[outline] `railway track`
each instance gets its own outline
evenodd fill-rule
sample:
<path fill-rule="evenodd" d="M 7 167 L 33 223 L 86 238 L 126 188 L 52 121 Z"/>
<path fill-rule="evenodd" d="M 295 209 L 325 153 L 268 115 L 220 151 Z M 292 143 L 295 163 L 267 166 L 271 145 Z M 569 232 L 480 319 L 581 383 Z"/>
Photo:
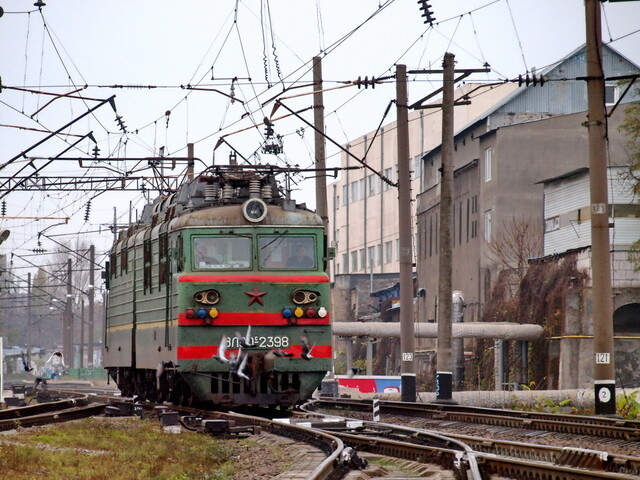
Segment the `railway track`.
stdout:
<path fill-rule="evenodd" d="M 474 436 L 454 434 L 446 432 L 445 437 L 464 444 L 472 451 L 484 476 L 495 475 L 506 478 L 556 479 L 591 478 L 640 478 L 640 457 L 629 455 L 611 453 L 605 450 L 571 447 L 560 447 Z M 460 408 L 437 405 L 404 405 L 398 402 L 383 402 L 381 408 L 387 418 L 401 414 L 405 417 L 404 423 L 419 424 L 423 417 L 432 415 L 450 426 L 457 425 L 462 426 L 462 414 L 469 414 L 475 424 L 489 418 L 488 425 L 500 423 L 495 417 L 505 420 L 503 429 L 512 429 L 513 423 L 512 412 L 498 411 L 492 416 L 493 411 L 489 409 Z M 345 443 L 355 448 L 368 450 L 373 448 L 382 453 L 387 447 L 380 446 L 381 439 L 418 444 L 425 443 L 432 446 L 433 431 L 374 422 L 364 421 L 356 429 L 359 436 L 368 435 L 373 439 L 368 443 L 363 439 L 341 437 Z M 609 442 L 624 443 L 638 447 L 638 443 L 633 440 L 610 440 L 621 437 L 620 431 L 630 433 L 625 437 L 635 439 L 637 422 L 618 419 L 585 417 L 586 425 L 593 423 L 596 427 L 592 430 Z M 331 408 L 332 415 L 339 411 L 348 416 L 347 409 L 354 409 L 361 413 L 371 409 L 371 402 L 332 399 L 313 402 L 313 411 L 322 406 Z M 555 417 L 565 417 L 551 414 L 532 414 L 538 420 L 544 420 L 541 425 L 550 426 L 549 431 L 574 431 L 576 435 L 588 430 L 580 421 L 583 417 L 572 418 L 559 428 L 550 425 Z M 441 414 L 453 412 L 455 420 L 447 420 L 448 416 Z M 526 418 L 527 412 L 514 412 Z M 573 430 L 568 428 L 567 423 L 576 426 Z M 614 433 L 607 432 L 606 428 L 612 428 Z M 348 436 L 353 433 L 344 431 Z"/>
<path fill-rule="evenodd" d="M 138 404 L 112 399 L 98 403 L 95 395 L 85 395 L 0 412 L 0 429 L 32 426 L 103 414 L 106 408 L 113 415 L 138 413 L 142 416 L 161 416 L 169 412 L 175 413 L 185 428 L 201 431 L 210 428 L 212 420 L 214 427 L 228 432 L 248 430 L 261 432 L 256 441 L 281 446 L 293 459 L 294 470 L 279 478 L 320 480 L 337 478 L 360 479 L 377 478 L 402 479 L 431 477 L 441 479 L 484 480 L 491 478 L 507 478 L 540 480 L 583 479 L 628 479 L 640 477 L 640 457 L 614 455 L 605 451 L 574 448 L 562 448 L 462 435 L 437 433 L 422 428 L 338 417 L 320 420 L 321 414 L 309 411 L 289 419 L 273 419 L 252 415 L 206 411 L 165 405 Z M 335 410 L 336 404 L 362 411 L 370 408 L 367 402 L 349 402 L 331 401 L 330 406 Z M 382 407 L 386 417 L 391 411 L 398 416 L 397 402 L 385 402 Z M 634 428 L 632 421 L 621 428 Z M 328 404 L 316 401 L 315 408 Z M 497 417 L 510 418 L 501 412 Z M 404 413 L 418 419 L 422 416 Z"/>
<path fill-rule="evenodd" d="M 584 435 L 615 440 L 624 440 L 633 441 L 640 440 L 640 421 L 628 420 L 618 418 L 602 417 L 493 409 L 481 407 L 435 404 L 422 404 L 402 402 L 379 401 L 381 413 L 424 418 L 445 421 L 472 423 L 511 428 L 520 428 L 572 435 Z M 337 408 L 351 411 L 368 412 L 372 411 L 372 402 L 365 400 L 321 399 L 313 403 L 319 408 Z"/>
<path fill-rule="evenodd" d="M 30 427 L 62 422 L 99 415 L 103 413 L 107 405 L 106 403 L 90 403 L 87 395 L 77 396 L 73 398 L 61 399 L 54 398 L 52 401 L 3 410 L 0 410 L 0 431 L 12 430 L 18 427 Z"/>

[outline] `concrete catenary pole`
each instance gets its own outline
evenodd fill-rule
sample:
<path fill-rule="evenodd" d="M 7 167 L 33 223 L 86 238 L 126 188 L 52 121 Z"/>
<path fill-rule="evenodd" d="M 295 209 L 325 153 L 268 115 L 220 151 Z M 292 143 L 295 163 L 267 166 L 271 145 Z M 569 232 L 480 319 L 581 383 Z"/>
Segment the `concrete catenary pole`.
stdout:
<path fill-rule="evenodd" d="M 31 273 L 29 272 L 27 276 L 27 280 L 28 284 L 27 289 L 27 351 L 26 358 L 27 366 L 31 367 L 32 332 L 32 288 Z"/>
<path fill-rule="evenodd" d="M 452 244 L 451 229 L 452 223 L 451 212 L 453 181 L 453 121 L 454 99 L 454 60 L 455 56 L 451 53 L 445 53 L 443 64 L 443 87 L 441 185 L 439 216 L 440 227 L 438 309 L 437 321 L 438 329 L 436 375 L 436 402 L 452 402 L 452 377 L 453 373 L 452 354 Z"/>
<path fill-rule="evenodd" d="M 325 159 L 326 155 L 325 150 L 325 135 L 323 94 L 322 89 L 323 85 L 322 80 L 322 65 L 320 57 L 313 57 L 314 118 L 315 134 L 314 138 L 315 144 L 315 163 L 317 171 L 316 176 L 316 213 L 321 217 L 326 232 L 328 228 L 328 210 L 327 203 L 326 172 L 324 171 L 326 163 Z"/>
<path fill-rule="evenodd" d="M 615 414 L 615 379 L 613 333 L 613 314 L 611 280 L 606 153 L 605 138 L 607 134 L 602 55 L 601 20 L 600 0 L 586 0 L 586 37 L 588 110 L 587 115 L 590 186 L 592 257 L 591 261 L 594 341 L 594 375 L 595 409 L 596 414 Z"/>
<path fill-rule="evenodd" d="M 72 262 L 70 257 L 67 262 L 67 290 L 64 321 L 63 342 L 63 348 L 64 362 L 68 367 L 73 368 L 74 366 L 73 337 L 73 330 L 72 307 L 73 298 L 72 291 Z"/>
<path fill-rule="evenodd" d="M 84 298 L 82 298 L 81 301 L 80 329 L 79 355 L 79 363 L 78 368 L 84 368 L 84 351 L 85 335 L 85 331 L 84 324 L 85 326 L 84 305 Z"/>
<path fill-rule="evenodd" d="M 328 255 L 326 241 L 329 227 L 327 197 L 326 174 L 325 170 L 326 164 L 326 155 L 325 148 L 326 144 L 325 135 L 324 113 L 322 71 L 322 63 L 320 57 L 313 57 L 313 83 L 314 119 L 315 165 L 317 170 L 315 183 L 316 191 L 316 213 L 322 219 L 325 231 L 325 254 L 328 263 Z M 334 377 L 333 362 L 329 375 L 329 379 Z M 335 352 L 335 340 L 332 336 L 332 352 Z"/>
<path fill-rule="evenodd" d="M 94 305 L 95 297 L 95 246 L 91 244 L 89 252 L 90 257 L 89 260 L 90 264 L 89 275 L 88 308 L 88 327 L 87 350 L 87 367 L 93 367 L 94 347 L 94 339 L 95 303 Z"/>
<path fill-rule="evenodd" d="M 396 97 L 397 119 L 397 137 L 399 228 L 400 298 L 400 313 L 401 335 L 400 341 L 401 353 L 401 374 L 402 402 L 416 402 L 415 339 L 414 333 L 413 310 L 413 271 L 411 235 L 411 195 L 408 121 L 408 99 L 406 65 L 396 65 Z"/>

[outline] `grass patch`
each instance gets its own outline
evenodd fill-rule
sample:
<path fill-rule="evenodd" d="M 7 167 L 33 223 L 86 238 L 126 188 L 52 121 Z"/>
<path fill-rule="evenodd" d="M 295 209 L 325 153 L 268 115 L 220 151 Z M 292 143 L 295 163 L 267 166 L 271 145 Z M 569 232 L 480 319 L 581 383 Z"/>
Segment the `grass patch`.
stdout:
<path fill-rule="evenodd" d="M 186 432 L 179 434 L 165 434 L 158 422 L 141 420 L 134 418 L 109 419 L 93 418 L 44 427 L 26 429 L 0 436 L 0 470 L 2 477 L 14 480 L 28 480 L 45 478 L 52 480 L 223 480 L 241 477 L 245 479 L 261 478 L 255 475 L 255 459 L 259 460 L 260 470 L 267 467 L 274 476 L 287 468 L 275 446 L 266 447 L 257 444 L 252 439 L 236 440 L 220 440 L 205 435 Z"/>

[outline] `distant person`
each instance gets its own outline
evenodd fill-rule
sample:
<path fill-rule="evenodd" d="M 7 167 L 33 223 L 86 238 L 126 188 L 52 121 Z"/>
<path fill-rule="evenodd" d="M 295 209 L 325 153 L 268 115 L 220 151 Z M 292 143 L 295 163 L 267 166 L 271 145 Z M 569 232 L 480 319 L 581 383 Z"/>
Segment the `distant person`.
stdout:
<path fill-rule="evenodd" d="M 207 247 L 201 243 L 196 243 L 196 262 L 198 266 L 201 263 L 217 265 L 221 263 L 216 257 L 209 255 Z"/>
<path fill-rule="evenodd" d="M 295 255 L 289 258 L 287 262 L 286 266 L 290 268 L 312 268 L 315 266 L 314 261 L 311 257 L 307 255 L 305 246 L 301 245 L 297 245 L 295 249 Z"/>

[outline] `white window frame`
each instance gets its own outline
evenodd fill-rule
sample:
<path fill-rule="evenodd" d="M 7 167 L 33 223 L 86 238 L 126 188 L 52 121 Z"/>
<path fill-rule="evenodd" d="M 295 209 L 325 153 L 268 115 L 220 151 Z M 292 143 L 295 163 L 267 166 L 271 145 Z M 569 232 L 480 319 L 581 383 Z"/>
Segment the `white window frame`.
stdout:
<path fill-rule="evenodd" d="M 606 83 L 605 86 L 605 105 L 607 106 L 611 106 L 615 105 L 619 98 L 619 90 L 618 85 L 611 83 Z M 607 92 L 608 90 L 612 90 L 613 94 L 613 101 L 607 101 Z"/>
<path fill-rule="evenodd" d="M 368 196 L 374 196 L 376 193 L 376 187 L 377 181 L 376 183 L 377 176 L 376 176 L 372 174 L 367 177 L 368 178 L 367 183 L 368 181 Z"/>
<path fill-rule="evenodd" d="M 484 238 L 487 243 L 491 243 L 492 227 L 492 210 L 486 210 L 484 213 Z"/>
<path fill-rule="evenodd" d="M 484 149 L 484 178 L 485 182 L 491 181 L 492 177 L 492 162 L 493 148 L 489 147 Z"/>
<path fill-rule="evenodd" d="M 359 200 L 358 193 L 358 187 L 359 181 L 355 181 L 351 182 L 351 189 L 350 187 L 351 193 L 351 203 L 357 202 Z"/>
<path fill-rule="evenodd" d="M 393 260 L 393 245 L 391 241 L 387 242 L 385 242 L 385 263 L 391 263 Z"/>
<path fill-rule="evenodd" d="M 367 268 L 371 268 L 371 267 L 375 266 L 375 261 L 376 257 L 375 252 L 375 246 L 371 246 L 367 247 L 367 253 L 368 257 Z"/>
<path fill-rule="evenodd" d="M 391 182 L 393 182 L 393 172 L 392 168 L 385 168 L 384 171 L 384 176 Z M 386 191 L 392 188 L 390 184 L 386 182 L 384 184 L 384 190 Z"/>

